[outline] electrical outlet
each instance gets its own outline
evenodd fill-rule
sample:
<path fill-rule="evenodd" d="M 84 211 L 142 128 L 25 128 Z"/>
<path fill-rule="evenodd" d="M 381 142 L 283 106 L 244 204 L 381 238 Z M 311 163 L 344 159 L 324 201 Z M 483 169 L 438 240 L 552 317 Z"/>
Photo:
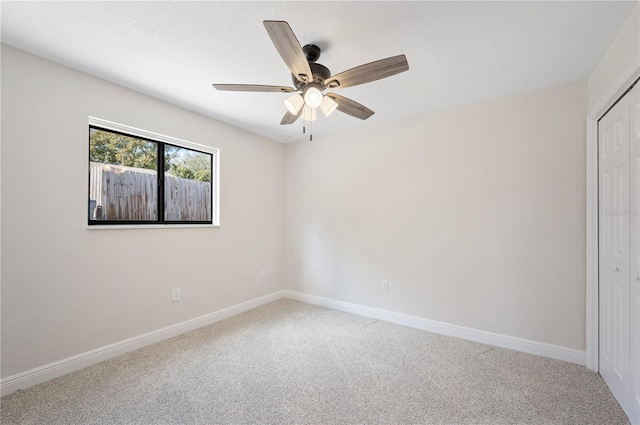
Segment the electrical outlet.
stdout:
<path fill-rule="evenodd" d="M 260 279 L 265 279 L 266 277 L 266 269 L 261 269 L 260 274 Z"/>
<path fill-rule="evenodd" d="M 181 300 L 181 292 L 180 288 L 174 288 L 172 292 L 172 301 L 175 302 Z"/>
<path fill-rule="evenodd" d="M 387 280 L 383 280 L 382 283 L 382 290 L 389 290 L 389 281 Z"/>

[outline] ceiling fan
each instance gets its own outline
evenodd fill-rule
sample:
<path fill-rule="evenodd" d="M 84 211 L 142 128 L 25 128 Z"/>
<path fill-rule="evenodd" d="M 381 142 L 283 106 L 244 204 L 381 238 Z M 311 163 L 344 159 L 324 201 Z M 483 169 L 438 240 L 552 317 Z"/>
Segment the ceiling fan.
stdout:
<path fill-rule="evenodd" d="M 294 33 L 287 22 L 266 20 L 263 23 L 273 43 L 291 72 L 294 87 L 265 85 L 227 84 L 212 84 L 218 90 L 260 92 L 299 92 L 285 100 L 287 111 L 279 124 L 284 125 L 293 124 L 301 115 L 304 121 L 315 121 L 316 111 L 319 107 L 327 117 L 336 109 L 351 116 L 364 120 L 375 114 L 372 110 L 352 100 L 333 93 L 322 94 L 327 89 L 346 88 L 389 77 L 408 70 L 409 68 L 405 55 L 399 55 L 372 62 L 332 75 L 329 69 L 316 62 L 320 56 L 321 51 L 318 46 L 311 44 L 301 47 Z"/>

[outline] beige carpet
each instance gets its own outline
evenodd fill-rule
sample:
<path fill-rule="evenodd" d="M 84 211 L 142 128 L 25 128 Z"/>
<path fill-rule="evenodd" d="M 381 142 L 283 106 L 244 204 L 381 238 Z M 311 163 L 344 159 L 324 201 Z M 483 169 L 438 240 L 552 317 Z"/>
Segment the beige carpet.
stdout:
<path fill-rule="evenodd" d="M 627 418 L 599 376 L 581 366 L 430 333 L 377 320 L 284 299 L 215 324 L 110 360 L 10 395 L 1 400 L 1 424 L 8 424 L 525 424 L 628 424 Z"/>

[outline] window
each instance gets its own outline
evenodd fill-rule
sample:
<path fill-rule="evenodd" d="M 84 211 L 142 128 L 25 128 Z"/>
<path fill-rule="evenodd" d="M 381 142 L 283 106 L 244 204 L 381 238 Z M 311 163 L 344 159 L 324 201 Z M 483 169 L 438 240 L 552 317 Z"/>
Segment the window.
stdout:
<path fill-rule="evenodd" d="M 88 225 L 121 225 L 174 224 L 218 224 L 218 187 L 217 182 L 218 150 L 208 147 L 94 118 L 89 119 L 89 192 Z"/>

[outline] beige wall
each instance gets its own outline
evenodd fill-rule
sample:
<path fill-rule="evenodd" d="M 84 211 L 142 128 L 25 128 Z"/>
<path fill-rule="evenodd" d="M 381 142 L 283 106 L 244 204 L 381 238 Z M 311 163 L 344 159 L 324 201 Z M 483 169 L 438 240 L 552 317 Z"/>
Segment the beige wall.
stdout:
<path fill-rule="evenodd" d="M 205 314 L 284 288 L 331 298 L 473 328 L 581 350 L 585 348 L 584 275 L 584 119 L 587 108 L 586 81 L 426 115 L 306 142 L 283 146 L 188 111 L 2 45 L 2 373 L 5 377 Z M 87 117 L 91 115 L 221 149 L 221 229 L 160 229 L 95 231 L 86 229 Z M 172 287 L 182 287 L 183 300 L 175 304 L 170 301 Z M 390 279 L 390 291 L 380 290 L 382 279 Z M 267 280 L 257 279 L 260 268 L 268 269 Z"/>
<path fill-rule="evenodd" d="M 285 147 L 285 285 L 287 289 L 482 330 L 580 350 L 585 349 L 585 148 L 586 82 L 581 82 L 371 127 Z M 390 291 L 380 290 L 383 278 L 390 280 Z"/>
<path fill-rule="evenodd" d="M 218 310 L 281 289 L 283 260 L 283 146 L 171 105 L 2 45 L 2 240 L 2 376 L 5 377 Z M 89 115 L 221 149 L 221 228 L 114 230 L 87 230 L 88 120 Z M 171 288 L 182 288 L 182 302 L 171 303 Z M 267 268 L 267 279 L 257 279 L 261 268 Z"/>
<path fill-rule="evenodd" d="M 640 67 L 640 3 L 637 3 L 603 56 L 588 79 L 588 93 L 589 111 L 596 107 L 601 107 L 620 86 L 624 83 L 626 78 L 634 71 Z"/>

